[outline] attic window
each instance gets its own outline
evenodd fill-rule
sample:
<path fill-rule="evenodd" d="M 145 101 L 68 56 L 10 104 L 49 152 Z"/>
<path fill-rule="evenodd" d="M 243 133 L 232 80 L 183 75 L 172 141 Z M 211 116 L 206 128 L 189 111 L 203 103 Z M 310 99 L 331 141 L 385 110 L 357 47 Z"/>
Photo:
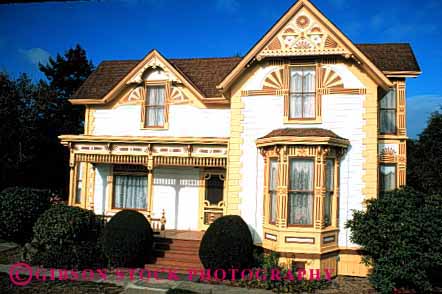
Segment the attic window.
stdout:
<path fill-rule="evenodd" d="M 168 97 L 168 85 L 164 83 L 160 84 L 146 84 L 145 96 L 143 104 L 142 115 L 142 128 L 150 129 L 151 128 L 167 128 L 168 120 L 168 103 L 167 105 Z"/>

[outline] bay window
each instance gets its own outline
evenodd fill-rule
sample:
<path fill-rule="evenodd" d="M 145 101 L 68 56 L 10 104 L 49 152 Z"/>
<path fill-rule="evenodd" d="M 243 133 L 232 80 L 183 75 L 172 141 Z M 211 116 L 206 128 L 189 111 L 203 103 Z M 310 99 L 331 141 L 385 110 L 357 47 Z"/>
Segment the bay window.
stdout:
<path fill-rule="evenodd" d="M 313 225 L 313 196 L 314 192 L 313 190 L 314 182 L 313 184 L 314 174 L 314 160 L 310 159 L 290 159 L 289 164 L 289 178 L 288 201 L 288 225 Z"/>
<path fill-rule="evenodd" d="M 148 188 L 147 175 L 147 171 L 143 171 L 143 167 L 138 168 L 134 167 L 120 166 L 114 166 L 113 181 L 113 208 L 118 209 L 130 209 L 143 210 L 147 209 L 147 193 Z"/>
<path fill-rule="evenodd" d="M 161 85 L 146 85 L 146 94 L 144 106 L 144 127 L 146 128 L 165 127 L 166 105 L 166 93 L 165 86 Z"/>
<path fill-rule="evenodd" d="M 306 66 L 304 67 L 290 67 L 290 83 L 289 106 L 289 119 L 315 119 L 316 97 L 316 81 L 315 66 Z"/>
<path fill-rule="evenodd" d="M 396 89 L 394 88 L 389 91 L 381 98 L 380 103 L 380 134 L 396 134 Z"/>
<path fill-rule="evenodd" d="M 277 194 L 278 172 L 278 162 L 276 158 L 271 158 L 269 164 L 269 189 L 268 193 L 269 197 L 269 222 L 273 224 L 277 223 L 276 222 L 277 202 Z"/>

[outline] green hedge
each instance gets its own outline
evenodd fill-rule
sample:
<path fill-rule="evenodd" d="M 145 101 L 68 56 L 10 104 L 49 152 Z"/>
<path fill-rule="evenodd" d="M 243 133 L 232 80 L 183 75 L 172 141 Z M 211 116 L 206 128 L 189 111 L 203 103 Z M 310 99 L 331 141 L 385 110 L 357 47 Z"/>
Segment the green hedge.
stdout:
<path fill-rule="evenodd" d="M 199 253 L 199 257 L 205 269 L 223 269 L 227 270 L 232 268 L 241 269 L 247 268 L 253 265 L 254 260 L 253 253 L 254 249 L 253 240 L 249 229 L 247 225 L 240 216 L 234 215 L 229 215 L 218 218 L 211 224 L 205 233 L 201 241 Z"/>
<path fill-rule="evenodd" d="M 426 293 L 437 283 L 441 282 L 442 264 L 442 195 L 427 195 L 407 188 L 387 193 L 378 199 L 368 200 L 366 211 L 355 211 L 352 220 L 348 221 L 347 226 L 352 231 L 351 240 L 361 245 L 366 255 L 364 260 L 368 264 L 373 266 L 373 271 L 369 277 L 371 282 L 377 290 L 383 293 L 392 293 L 394 288 L 414 289 L 419 293 Z"/>
<path fill-rule="evenodd" d="M 105 226 L 101 240 L 103 252 L 107 259 L 109 265 L 117 267 L 143 267 L 147 262 L 152 253 L 153 237 L 153 232 L 149 223 L 143 214 L 132 210 L 122 210 L 112 217 L 110 221 Z"/>
<path fill-rule="evenodd" d="M 49 209 L 39 217 L 34 226 L 34 237 L 32 245 L 38 250 L 31 256 L 31 263 L 38 265 L 42 265 L 48 267 L 81 268 L 99 266 L 102 262 L 100 255 L 100 249 L 97 242 L 103 226 L 103 222 L 92 211 L 76 207 L 67 206 L 62 204 L 58 204 Z"/>
<path fill-rule="evenodd" d="M 16 242 L 22 244 L 31 240 L 32 236 L 32 229 L 34 224 L 40 215 L 50 207 L 50 199 L 52 194 L 49 190 L 45 190 L 17 187 L 11 187 L 3 190 L 0 194 L 0 239 Z"/>

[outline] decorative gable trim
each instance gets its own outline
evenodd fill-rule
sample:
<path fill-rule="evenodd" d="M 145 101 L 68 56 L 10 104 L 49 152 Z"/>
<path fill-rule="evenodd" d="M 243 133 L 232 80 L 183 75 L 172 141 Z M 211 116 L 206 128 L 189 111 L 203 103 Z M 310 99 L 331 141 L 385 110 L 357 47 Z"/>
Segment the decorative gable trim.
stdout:
<path fill-rule="evenodd" d="M 189 89 L 190 92 L 200 101 L 204 100 L 204 95 L 183 75 L 174 68 L 158 51 L 154 49 L 149 53 L 121 80 L 101 99 L 70 99 L 69 101 L 73 104 L 105 104 L 111 101 L 115 98 L 117 93 L 126 87 L 142 83 L 142 77 L 146 70 L 150 68 L 162 68 L 166 74 L 169 80 L 175 83 L 182 84 Z"/>
<path fill-rule="evenodd" d="M 342 46 L 330 32 L 311 14 L 304 8 L 301 8 L 288 22 L 280 31 L 258 55 L 258 60 L 267 57 L 314 55 L 340 55 L 349 54 L 350 52 Z"/>
<path fill-rule="evenodd" d="M 331 22 L 308 0 L 298 0 L 260 40 L 255 44 L 238 64 L 224 79 L 216 88 L 227 90 L 237 78 L 254 59 L 258 60 L 271 52 L 284 49 L 278 36 L 281 31 L 292 19 L 298 12 L 302 9 L 317 19 L 318 23 L 329 32 L 326 37 L 316 44 L 316 48 L 329 49 L 337 50 L 337 48 L 343 47 L 337 51 L 347 58 L 354 58 L 367 72 L 372 79 L 378 84 L 386 89 L 392 86 L 391 81 Z M 320 32 L 316 30 L 312 32 L 313 28 L 309 31 L 309 43 L 316 39 L 315 34 Z M 300 45 L 294 49 L 298 54 L 303 52 L 302 42 L 297 42 L 295 38 L 294 43 Z M 299 25 L 303 26 L 306 20 L 300 20 L 295 18 L 295 24 L 297 20 Z M 315 55 L 319 52 L 311 51 L 309 52 L 305 51 L 304 55 Z M 278 41 L 274 38 L 278 38 Z"/>

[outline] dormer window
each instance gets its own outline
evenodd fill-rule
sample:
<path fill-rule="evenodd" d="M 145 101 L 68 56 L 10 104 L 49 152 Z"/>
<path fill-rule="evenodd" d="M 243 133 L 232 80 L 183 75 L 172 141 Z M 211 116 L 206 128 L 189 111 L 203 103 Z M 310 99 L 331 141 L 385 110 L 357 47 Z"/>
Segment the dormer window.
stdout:
<path fill-rule="evenodd" d="M 163 129 L 168 127 L 168 91 L 168 84 L 164 82 L 162 83 L 146 83 L 145 90 L 145 97 L 143 102 L 142 115 L 142 128 L 148 129 L 152 129 L 159 128 Z"/>
<path fill-rule="evenodd" d="M 316 89 L 316 81 L 315 66 L 290 67 L 290 83 L 289 106 L 289 119 L 315 119 Z"/>

